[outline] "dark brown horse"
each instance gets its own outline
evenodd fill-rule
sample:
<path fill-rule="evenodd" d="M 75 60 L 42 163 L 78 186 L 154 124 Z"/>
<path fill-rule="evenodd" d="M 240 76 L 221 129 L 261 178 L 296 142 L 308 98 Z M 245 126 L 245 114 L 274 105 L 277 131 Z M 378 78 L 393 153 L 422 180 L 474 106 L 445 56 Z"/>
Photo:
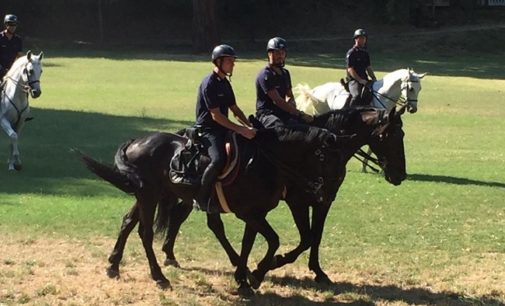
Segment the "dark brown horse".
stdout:
<path fill-rule="evenodd" d="M 359 148 L 366 144 L 370 146 L 382 165 L 386 180 L 394 185 L 398 185 L 406 178 L 402 123 L 399 116 L 393 114 L 384 115 L 384 111 L 370 108 L 360 109 L 349 108 L 349 109 L 338 110 L 316 117 L 313 125 L 327 129 L 335 134 L 349 136 L 340 138 L 339 152 L 325 157 L 325 168 L 324 179 L 325 185 L 323 201 L 318 201 L 313 195 L 303 192 L 295 185 L 288 183 L 286 201 L 290 208 L 301 238 L 300 244 L 293 250 L 283 255 L 276 255 L 269 269 L 273 269 L 295 261 L 298 256 L 304 251 L 311 247 L 309 268 L 316 273 L 316 282 L 331 282 L 328 277 L 322 270 L 319 263 L 319 247 L 327 214 L 345 177 L 347 162 Z M 177 233 L 181 225 L 187 217 L 189 211 L 182 212 L 180 207 L 174 207 L 174 211 L 169 215 L 178 217 L 170 218 L 167 234 L 163 249 L 167 257 L 164 264 L 179 266 L 173 250 Z M 266 274 L 265 269 L 258 269 L 253 271 L 250 280 L 253 287 L 257 289 Z M 256 234 L 254 230 L 246 226 L 244 237 L 247 241 L 254 241 Z M 239 255 L 228 252 L 228 256 L 232 258 Z M 310 219 L 310 207 L 312 207 L 312 223 Z M 229 243 L 221 241 L 223 245 Z"/>
<path fill-rule="evenodd" d="M 377 120 L 381 120 L 379 115 L 381 110 L 371 111 L 367 109 L 350 109 L 338 110 L 318 116 L 314 120 L 313 125 L 327 129 L 338 134 L 351 134 L 355 135 L 341 151 L 341 159 L 335 170 L 334 182 L 324 181 L 331 186 L 325 189 L 329 193 L 324 195 L 324 201 L 317 203 L 305 195 L 298 192 L 297 188 L 288 188 L 286 201 L 291 211 L 301 237 L 299 245 L 291 251 L 283 255 L 276 255 L 271 269 L 278 268 L 295 261 L 302 252 L 310 248 L 309 269 L 316 273 L 315 282 L 332 283 L 326 274 L 322 269 L 319 262 L 319 247 L 322 237 L 325 221 L 330 208 L 346 175 L 346 164 L 363 145 L 369 145 L 372 151 L 378 158 L 378 162 L 383 170 L 386 181 L 396 186 L 407 178 L 403 138 L 402 122 L 398 113 L 394 113 L 394 109 L 388 117 L 389 121 L 378 130 L 373 127 Z M 312 207 L 312 217 L 310 221 L 309 207 Z"/>
<path fill-rule="evenodd" d="M 268 212 L 277 206 L 286 185 L 293 185 L 320 201 L 324 201 L 323 194 L 327 194 L 323 181 L 325 169 L 324 164 L 324 156 L 328 156 L 327 150 L 337 146 L 335 136 L 323 129 L 312 127 L 302 127 L 295 129 L 278 128 L 259 130 L 255 139 L 250 141 L 238 136 L 237 141 L 242 153 L 240 165 L 240 173 L 232 184 L 222 187 L 229 207 L 235 215 L 246 223 L 246 230 L 262 233 L 268 244 L 268 249 L 263 259 L 259 262 L 257 270 L 264 274 L 270 269 L 274 255 L 279 245 L 279 238 L 265 218 Z M 128 214 L 124 217 L 119 236 L 109 260 L 108 276 L 119 277 L 119 266 L 128 236 L 138 222 L 139 232 L 148 260 L 152 277 L 161 288 L 168 288 L 170 284 L 161 271 L 152 248 L 153 236 L 153 223 L 157 206 L 158 208 L 158 224 L 161 228 L 169 224 L 168 237 L 175 236 L 180 225 L 189 215 L 197 188 L 172 183 L 168 176 L 170 162 L 175 153 L 187 143 L 188 139 L 175 134 L 165 133 L 156 133 L 126 143 L 120 147 L 116 155 L 114 167 L 105 165 L 83 154 L 82 158 L 89 170 L 118 188 L 136 197 L 136 202 Z M 254 241 L 244 236 L 240 257 L 227 241 L 219 214 L 208 214 L 208 225 L 222 244 L 236 270 L 235 277 L 242 292 L 249 293 L 251 289 L 247 279 L 247 260 Z M 215 194 L 212 201 L 216 201 Z"/>

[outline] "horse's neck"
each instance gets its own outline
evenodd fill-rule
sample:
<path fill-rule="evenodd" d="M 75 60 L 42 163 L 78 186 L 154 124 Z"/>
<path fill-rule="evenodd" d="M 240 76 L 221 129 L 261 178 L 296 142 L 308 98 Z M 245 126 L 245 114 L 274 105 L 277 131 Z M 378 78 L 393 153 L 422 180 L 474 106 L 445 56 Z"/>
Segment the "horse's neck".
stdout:
<path fill-rule="evenodd" d="M 374 98 L 372 102 L 372 106 L 379 108 L 385 108 L 389 111 L 394 108 L 401 95 L 401 87 L 402 79 L 404 76 L 404 68 L 393 72 L 387 75 L 381 80 L 375 82 L 373 86 Z"/>

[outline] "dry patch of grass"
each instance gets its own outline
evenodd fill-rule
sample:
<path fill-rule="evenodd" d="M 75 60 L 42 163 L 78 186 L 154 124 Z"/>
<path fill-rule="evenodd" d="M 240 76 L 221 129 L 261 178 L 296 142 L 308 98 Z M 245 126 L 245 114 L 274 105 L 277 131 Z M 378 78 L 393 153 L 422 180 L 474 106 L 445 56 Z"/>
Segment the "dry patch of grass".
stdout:
<path fill-rule="evenodd" d="M 0 259 L 0 305 L 165 305 L 331 305 L 335 304 L 378 305 L 505 305 L 505 292 L 503 282 L 505 278 L 505 254 L 484 254 L 478 258 L 460 258 L 458 263 L 441 269 L 421 272 L 415 279 L 405 277 L 404 270 L 397 274 L 376 268 L 371 270 L 346 269 L 334 264 L 328 271 L 335 284 L 326 286 L 315 284 L 312 280 L 313 275 L 305 268 L 306 260 L 271 273 L 255 296 L 246 300 L 237 295 L 232 268 L 225 257 L 209 258 L 200 261 L 182 262 L 184 269 L 163 268 L 174 289 L 165 291 L 158 290 L 150 277 L 144 253 L 137 239 L 132 238 L 125 254 L 125 263 L 121 267 L 121 279 L 109 279 L 106 275 L 107 257 L 114 243 L 111 239 L 99 238 L 84 241 L 47 238 L 28 239 L 12 235 L 3 237 Z M 159 261 L 163 260 L 163 253 L 157 252 Z M 156 250 L 161 248 L 157 243 Z M 501 262 L 501 267 L 496 266 Z"/>

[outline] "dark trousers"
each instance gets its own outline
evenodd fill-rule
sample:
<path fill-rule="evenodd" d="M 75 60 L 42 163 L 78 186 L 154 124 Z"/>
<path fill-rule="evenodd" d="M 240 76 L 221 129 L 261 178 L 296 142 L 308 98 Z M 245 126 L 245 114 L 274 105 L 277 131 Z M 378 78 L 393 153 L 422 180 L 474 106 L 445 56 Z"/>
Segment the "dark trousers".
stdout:
<path fill-rule="evenodd" d="M 305 124 L 302 120 L 290 115 L 280 117 L 276 115 L 272 112 L 266 111 L 259 111 L 258 110 L 257 115 L 258 120 L 262 123 L 265 128 L 268 128 L 282 126 L 287 126 L 285 125 L 293 126 L 303 124 Z"/>
<path fill-rule="evenodd" d="M 211 194 L 212 188 L 218 177 L 222 171 L 226 163 L 225 142 L 226 131 L 207 130 L 201 135 L 201 140 L 208 152 L 211 161 L 204 172 L 201 181 L 201 185 L 199 193 L 196 199 L 199 205 L 206 205 L 200 208 L 206 209 L 208 205 Z"/>

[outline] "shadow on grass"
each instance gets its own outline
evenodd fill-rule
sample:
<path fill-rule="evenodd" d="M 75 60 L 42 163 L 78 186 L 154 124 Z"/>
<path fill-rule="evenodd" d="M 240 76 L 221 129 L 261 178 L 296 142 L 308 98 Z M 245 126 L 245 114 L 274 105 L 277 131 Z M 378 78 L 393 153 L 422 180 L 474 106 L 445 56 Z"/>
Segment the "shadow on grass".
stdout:
<path fill-rule="evenodd" d="M 272 292 L 258 293 L 242 304 L 251 306 L 258 305 L 376 305 L 378 302 L 382 304 L 385 301 L 392 303 L 401 302 L 411 305 L 432 305 L 463 306 L 484 305 L 505 306 L 501 300 L 492 296 L 469 297 L 465 296 L 465 293 L 445 291 L 441 292 L 434 292 L 428 288 L 417 287 L 407 288 L 402 288 L 396 285 L 356 284 L 348 282 L 337 282 L 328 285 L 316 283 L 312 278 L 297 278 L 289 276 L 280 277 L 267 275 L 264 281 L 270 281 L 276 286 L 293 288 L 319 292 L 325 296 L 326 301 L 320 302 L 313 301 L 302 295 L 303 293 L 287 297 Z M 197 271 L 206 274 L 214 275 L 216 271 L 212 269 L 194 267 L 180 269 L 190 271 Z M 219 271 L 228 277 L 233 277 L 233 272 L 225 272 Z M 346 302 L 338 302 L 343 300 Z"/>
<path fill-rule="evenodd" d="M 499 182 L 493 182 L 476 180 L 465 178 L 456 177 L 450 176 L 437 175 L 425 174 L 409 174 L 407 179 L 412 181 L 431 182 L 445 183 L 449 184 L 460 185 L 470 185 L 490 187 L 494 187 L 505 188 L 505 183 Z"/>
<path fill-rule="evenodd" d="M 74 147 L 98 159 L 109 163 L 113 162 L 114 155 L 119 145 L 132 138 L 139 137 L 154 131 L 161 131 L 172 132 L 184 127 L 190 126 L 194 122 L 137 117 L 126 117 L 83 112 L 32 108 L 32 113 L 35 117 L 34 121 L 27 122 L 20 138 L 19 144 L 23 163 L 23 170 L 19 172 L 8 172 L 6 164 L 0 165 L 0 192 L 13 193 L 73 194 L 82 195 L 96 195 L 102 192 L 111 192 L 111 188 L 105 188 L 107 183 L 85 185 L 83 179 L 97 179 L 94 175 L 87 171 L 79 159 L 78 154 L 73 151 Z M 0 160 L 7 160 L 7 147 L 8 139 L 3 134 L 0 138 Z"/>

